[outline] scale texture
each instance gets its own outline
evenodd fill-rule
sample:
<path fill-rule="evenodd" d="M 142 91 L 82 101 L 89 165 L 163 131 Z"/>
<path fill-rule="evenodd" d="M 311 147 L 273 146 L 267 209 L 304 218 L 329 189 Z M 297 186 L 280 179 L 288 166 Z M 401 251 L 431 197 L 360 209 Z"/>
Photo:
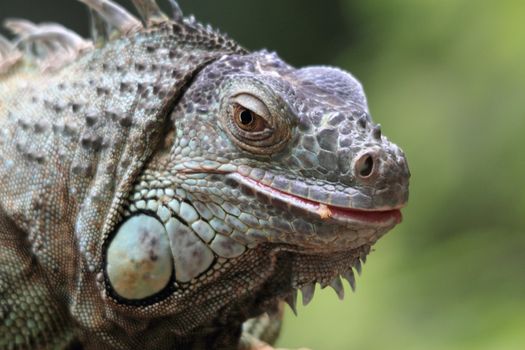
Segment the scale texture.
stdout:
<path fill-rule="evenodd" d="M 110 0 L 82 0 L 90 9 L 93 35 L 89 41 L 55 23 L 36 24 L 20 19 L 6 20 L 6 25 L 17 37 L 13 43 L 0 36 L 0 289 L 0 349 L 270 349 L 280 331 L 284 301 L 294 310 L 299 289 L 305 305 L 312 299 L 316 285 L 332 287 L 340 298 L 345 297 L 340 275 L 355 289 L 355 275 L 376 241 L 401 221 L 400 209 L 407 203 L 409 173 L 404 153 L 383 135 L 380 127 L 371 121 L 362 85 L 348 73 L 332 67 L 294 68 L 268 51 L 249 52 L 222 34 L 184 15 L 172 0 L 173 14 L 166 16 L 153 0 L 134 0 L 140 20 Z"/>

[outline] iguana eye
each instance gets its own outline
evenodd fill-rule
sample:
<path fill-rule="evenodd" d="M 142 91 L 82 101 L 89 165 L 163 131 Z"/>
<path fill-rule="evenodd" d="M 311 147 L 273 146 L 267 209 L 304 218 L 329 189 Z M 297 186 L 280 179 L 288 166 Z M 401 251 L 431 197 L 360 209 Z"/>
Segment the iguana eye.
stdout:
<path fill-rule="evenodd" d="M 237 126 L 243 130 L 249 132 L 255 132 L 264 131 L 268 126 L 265 120 L 254 112 L 240 105 L 236 104 L 234 107 L 234 120 Z"/>
<path fill-rule="evenodd" d="M 281 150 L 290 138 L 291 134 L 291 129 L 280 110 L 275 108 L 271 101 L 266 101 L 254 94 L 246 92 L 242 92 L 234 95 L 225 100 L 226 103 L 224 112 L 221 116 L 222 122 L 224 129 L 236 145 L 244 150 L 255 154 L 266 155 L 275 153 Z"/>
<path fill-rule="evenodd" d="M 252 95 L 243 93 L 235 96 L 231 100 L 229 121 L 228 122 L 229 130 L 234 137 L 243 144 L 254 146 L 258 146 L 260 142 L 264 142 L 271 141 L 275 131 L 275 127 L 272 122 L 272 116 L 265 104 L 259 99 Z"/>

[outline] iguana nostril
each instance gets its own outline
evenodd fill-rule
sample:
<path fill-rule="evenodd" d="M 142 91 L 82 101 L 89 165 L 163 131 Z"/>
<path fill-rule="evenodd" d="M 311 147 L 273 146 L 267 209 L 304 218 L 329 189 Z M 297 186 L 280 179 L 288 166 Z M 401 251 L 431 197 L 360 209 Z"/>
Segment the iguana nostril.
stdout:
<path fill-rule="evenodd" d="M 379 124 L 375 126 L 372 131 L 372 136 L 377 140 L 381 140 L 381 134 L 382 136 L 381 127 Z"/>
<path fill-rule="evenodd" d="M 367 153 L 363 155 L 356 161 L 355 166 L 355 174 L 359 177 L 363 179 L 369 178 L 372 174 L 374 170 L 374 160 L 373 156 Z"/>

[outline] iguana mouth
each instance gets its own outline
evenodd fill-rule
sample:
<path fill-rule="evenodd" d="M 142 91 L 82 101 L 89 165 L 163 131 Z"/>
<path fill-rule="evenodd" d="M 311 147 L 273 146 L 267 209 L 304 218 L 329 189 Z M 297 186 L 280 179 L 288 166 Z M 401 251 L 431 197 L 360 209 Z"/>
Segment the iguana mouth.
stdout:
<path fill-rule="evenodd" d="M 236 172 L 228 174 L 228 177 L 251 189 L 272 199 L 276 199 L 286 203 L 291 206 L 298 208 L 317 215 L 324 220 L 330 219 L 345 223 L 357 224 L 361 226 L 365 226 L 384 227 L 398 225 L 402 220 L 402 215 L 400 210 L 404 205 L 391 208 L 369 209 L 365 209 L 350 207 L 341 207 L 299 196 L 276 188 Z"/>

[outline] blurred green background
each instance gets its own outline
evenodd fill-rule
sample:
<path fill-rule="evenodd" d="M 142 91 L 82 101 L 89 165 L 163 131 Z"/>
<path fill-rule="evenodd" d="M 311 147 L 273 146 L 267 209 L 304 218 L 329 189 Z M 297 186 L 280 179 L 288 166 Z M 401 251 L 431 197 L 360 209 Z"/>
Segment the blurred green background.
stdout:
<path fill-rule="evenodd" d="M 348 349 L 525 349 L 525 1 L 409 0 L 369 1 L 270 0 L 262 1 L 224 0 L 180 0 L 181 8 L 228 33 L 248 48 L 276 50 L 285 60 L 295 65 L 327 64 L 340 66 L 356 75 L 364 84 L 374 120 L 382 124 L 384 133 L 406 150 L 412 174 L 410 203 L 404 212 L 405 222 L 381 240 L 367 262 L 356 293 L 347 292 L 347 299 L 340 303 L 332 290 L 319 291 L 309 307 L 300 307 L 297 319 L 288 311 L 279 347 L 306 346 L 315 350 Z M 83 6 L 72 0 L 26 0 L 17 2 L 1 0 L 0 17 L 17 16 L 39 21 L 58 21 L 86 35 L 87 20 Z"/>

